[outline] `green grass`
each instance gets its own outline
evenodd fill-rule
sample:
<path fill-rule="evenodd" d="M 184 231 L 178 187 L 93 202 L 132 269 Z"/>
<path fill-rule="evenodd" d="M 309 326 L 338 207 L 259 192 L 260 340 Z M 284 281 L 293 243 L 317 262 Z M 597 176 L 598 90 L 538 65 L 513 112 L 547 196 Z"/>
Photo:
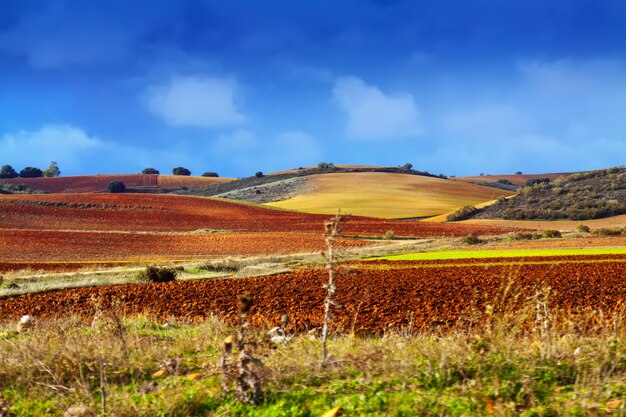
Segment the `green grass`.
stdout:
<path fill-rule="evenodd" d="M 411 253 L 370 258 L 367 260 L 395 260 L 399 261 L 416 260 L 442 260 L 451 259 L 494 258 L 530 257 L 553 256 L 597 255 L 626 254 L 626 247 L 594 247 L 590 248 L 543 249 L 514 249 L 492 250 L 452 251 Z"/>
<path fill-rule="evenodd" d="M 342 416 L 460 416 L 513 415 L 530 416 L 622 414 L 626 409 L 626 345 L 623 328 L 603 322 L 594 333 L 580 334 L 576 326 L 563 329 L 553 325 L 544 336 L 521 330 L 510 316 L 490 316 L 486 325 L 447 334 L 418 333 L 413 335 L 393 333 L 366 339 L 335 336 L 330 340 L 329 349 L 336 362 L 325 368 L 319 368 L 320 341 L 299 335 L 285 345 L 271 349 L 262 343 L 256 355 L 262 358 L 265 400 L 256 408 L 238 403 L 231 395 L 223 395 L 218 364 L 222 340 L 233 331 L 214 318 L 195 325 L 183 324 L 168 326 L 141 317 L 124 320 L 124 338 L 112 333 L 105 327 L 92 328 L 76 320 L 40 322 L 29 332 L 18 334 L 11 331 L 8 323 L 0 324 L 0 392 L 11 407 L 11 416 L 62 416 L 67 408 L 82 404 L 100 412 L 100 366 L 105 368 L 108 416 L 290 416 L 315 417 L 336 406 L 343 408 Z M 180 364 L 178 373 L 159 378 L 151 376 L 164 360 L 175 360 Z M 204 378 L 191 381 L 185 376 L 200 373 Z"/>

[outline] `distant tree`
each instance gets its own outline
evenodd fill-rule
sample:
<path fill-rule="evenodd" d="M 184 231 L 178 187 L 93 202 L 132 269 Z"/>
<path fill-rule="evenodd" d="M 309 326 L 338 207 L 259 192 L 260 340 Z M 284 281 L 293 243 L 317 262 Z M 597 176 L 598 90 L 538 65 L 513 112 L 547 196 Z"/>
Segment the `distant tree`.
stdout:
<path fill-rule="evenodd" d="M 108 192 L 113 193 L 122 193 L 126 191 L 126 187 L 124 183 L 120 181 L 113 181 L 108 184 L 107 188 Z"/>
<path fill-rule="evenodd" d="M 522 175 L 522 172 L 520 171 L 515 172 L 516 175 Z"/>
<path fill-rule="evenodd" d="M 33 167 L 25 167 L 25 168 L 21 170 L 19 176 L 23 178 L 30 178 L 41 177 L 43 176 L 43 172 L 41 169 Z"/>
<path fill-rule="evenodd" d="M 201 175 L 204 177 L 219 177 L 218 173 L 214 172 L 205 172 Z"/>
<path fill-rule="evenodd" d="M 263 172 L 259 171 L 255 173 L 255 177 L 257 178 L 261 178 L 265 176 L 264 175 Z"/>
<path fill-rule="evenodd" d="M 172 171 L 173 175 L 185 176 L 189 176 L 191 175 L 191 171 L 186 168 L 182 167 L 174 167 Z"/>
<path fill-rule="evenodd" d="M 154 168 L 149 167 L 144 169 L 143 169 L 141 173 L 144 174 L 160 174 L 159 170 L 158 170 Z"/>
<path fill-rule="evenodd" d="M 57 163 L 54 161 L 52 161 L 47 169 L 43 171 L 43 176 L 46 177 L 56 177 L 60 176 L 61 172 L 59 168 Z"/>
<path fill-rule="evenodd" d="M 11 165 L 5 165 L 0 168 L 0 178 L 14 178 L 18 177 L 18 174 Z"/>
<path fill-rule="evenodd" d="M 410 162 L 406 163 L 400 167 L 403 171 L 410 171 L 414 168 L 413 167 L 412 163 L 408 163 Z"/>
<path fill-rule="evenodd" d="M 317 166 L 318 169 L 321 170 L 333 170 L 336 168 L 334 164 L 333 163 L 319 162 Z"/>

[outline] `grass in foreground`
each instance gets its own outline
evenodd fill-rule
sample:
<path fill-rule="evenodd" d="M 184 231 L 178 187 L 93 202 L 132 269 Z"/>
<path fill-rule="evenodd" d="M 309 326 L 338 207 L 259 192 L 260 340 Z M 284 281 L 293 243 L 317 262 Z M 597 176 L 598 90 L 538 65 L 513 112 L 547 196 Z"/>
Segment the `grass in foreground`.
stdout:
<path fill-rule="evenodd" d="M 403 261 L 412 260 L 432 260 L 455 259 L 488 258 L 495 258 L 553 256 L 595 255 L 626 254 L 626 247 L 591 247 L 589 248 L 566 248 L 544 249 L 513 249 L 491 250 L 453 251 L 429 252 L 411 253 L 370 258 L 368 259 L 393 260 Z"/>
<path fill-rule="evenodd" d="M 626 389 L 626 345 L 619 319 L 613 328 L 599 326 L 587 335 L 577 332 L 572 322 L 562 330 L 553 329 L 544 333 L 522 332 L 514 316 L 491 317 L 483 328 L 443 334 L 409 334 L 395 333 L 365 339 L 337 336 L 330 341 L 329 349 L 334 358 L 333 365 L 319 368 L 320 342 L 305 336 L 297 336 L 285 345 L 273 348 L 261 347 L 256 354 L 265 364 L 263 375 L 266 399 L 257 409 L 237 403 L 232 396 L 223 396 L 218 363 L 222 340 L 233 331 L 214 318 L 196 325 L 175 324 L 166 326 L 143 317 L 124 319 L 120 328 L 102 325 L 91 327 L 72 319 L 61 322 L 41 322 L 27 333 L 13 334 L 6 323 L 0 333 L 0 391 L 11 406 L 11 416 L 61 416 L 70 406 L 85 405 L 101 411 L 101 380 L 103 376 L 108 415 L 123 416 L 316 416 L 335 406 L 342 406 L 344 416 L 489 415 L 554 416 L 559 415 L 598 415 L 625 411 Z"/>

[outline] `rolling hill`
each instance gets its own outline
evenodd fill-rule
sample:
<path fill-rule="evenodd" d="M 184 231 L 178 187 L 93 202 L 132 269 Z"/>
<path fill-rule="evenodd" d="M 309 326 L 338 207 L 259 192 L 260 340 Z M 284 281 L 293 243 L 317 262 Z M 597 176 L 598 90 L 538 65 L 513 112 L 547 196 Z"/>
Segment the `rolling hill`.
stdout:
<path fill-rule="evenodd" d="M 385 218 L 415 218 L 433 216 L 452 211 L 466 205 L 473 205 L 513 194 L 510 192 L 463 182 L 424 176 L 382 172 L 359 172 L 357 173 L 330 173 L 306 177 L 307 182 L 300 190 L 300 194 L 286 200 L 268 203 L 270 206 L 311 213 L 334 214 L 339 208 L 344 212 L 356 215 Z"/>
<path fill-rule="evenodd" d="M 101 192 L 106 190 L 108 184 L 113 181 L 122 181 L 129 190 L 140 192 L 166 190 L 186 187 L 191 188 L 202 187 L 229 182 L 230 178 L 158 175 L 154 174 L 130 174 L 124 175 L 112 174 L 106 175 L 66 176 L 54 177 L 1 179 L 0 183 L 11 184 L 22 184 L 32 190 L 41 191 L 49 193 L 82 193 Z"/>

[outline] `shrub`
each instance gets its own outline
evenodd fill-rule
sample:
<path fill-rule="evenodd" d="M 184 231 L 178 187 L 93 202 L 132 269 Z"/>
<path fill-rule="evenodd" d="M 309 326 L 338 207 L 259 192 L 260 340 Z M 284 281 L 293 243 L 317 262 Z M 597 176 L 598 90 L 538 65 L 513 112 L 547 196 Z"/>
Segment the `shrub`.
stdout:
<path fill-rule="evenodd" d="M 515 172 L 516 175 L 522 175 L 522 172 L 520 171 Z"/>
<path fill-rule="evenodd" d="M 108 192 L 113 193 L 122 193 L 126 191 L 126 187 L 124 183 L 120 181 L 113 181 L 108 184 L 107 188 Z"/>
<path fill-rule="evenodd" d="M 383 237 L 384 239 L 391 240 L 396 238 L 396 236 L 393 230 L 390 230 L 386 231 Z"/>
<path fill-rule="evenodd" d="M 202 177 L 219 177 L 219 175 L 215 172 L 204 172 L 202 175 Z"/>
<path fill-rule="evenodd" d="M 173 175 L 185 176 L 189 176 L 191 175 L 191 171 L 186 168 L 182 167 L 174 167 L 172 171 Z"/>
<path fill-rule="evenodd" d="M 550 183 L 550 179 L 548 178 L 535 178 L 533 179 L 528 179 L 525 184 L 526 187 L 532 187 L 536 185 L 542 184 L 546 184 Z"/>
<path fill-rule="evenodd" d="M 21 170 L 19 176 L 23 178 L 34 178 L 41 177 L 43 176 L 43 172 L 41 169 L 33 167 L 25 167 L 25 168 Z"/>
<path fill-rule="evenodd" d="M 154 168 L 148 167 L 149 168 L 144 168 L 141 173 L 144 174 L 160 174 L 160 171 Z"/>
<path fill-rule="evenodd" d="M 501 184 L 509 185 L 513 185 L 513 184 L 510 180 L 506 179 L 498 179 L 497 182 Z"/>
<path fill-rule="evenodd" d="M 474 245 L 479 244 L 483 242 L 479 237 L 479 236 L 473 233 L 471 233 L 462 238 L 463 243 L 469 245 Z"/>
<path fill-rule="evenodd" d="M 597 235 L 606 236 L 617 236 L 622 234 L 622 229 L 616 228 L 612 229 L 606 228 L 601 228 L 593 231 L 593 234 Z"/>
<path fill-rule="evenodd" d="M 139 280 L 146 281 L 156 283 L 168 282 L 175 281 L 180 269 L 164 267 L 148 266 L 145 271 L 139 273 Z"/>
<path fill-rule="evenodd" d="M 321 170 L 333 170 L 336 168 L 334 164 L 333 163 L 319 162 L 317 166 L 318 169 Z"/>
<path fill-rule="evenodd" d="M 458 221 L 467 219 L 481 211 L 474 206 L 465 206 L 455 212 L 448 215 L 447 217 L 447 221 Z"/>
<path fill-rule="evenodd" d="M 401 170 L 406 171 L 410 171 L 414 168 L 413 167 L 412 163 L 405 163 L 405 164 L 401 166 Z"/>
<path fill-rule="evenodd" d="M 542 236 L 548 238 L 561 238 L 562 236 L 560 232 L 561 231 L 549 229 L 551 230 L 546 230 L 542 231 Z"/>
<path fill-rule="evenodd" d="M 11 165 L 4 165 L 0 170 L 0 178 L 9 178 L 7 179 L 13 178 L 17 178 L 18 174 Z"/>
<path fill-rule="evenodd" d="M 587 226 L 583 224 L 579 224 L 581 225 L 578 225 L 577 230 L 582 233 L 588 233 L 590 232 L 590 228 Z"/>
<path fill-rule="evenodd" d="M 535 238 L 535 234 L 531 233 L 523 232 L 517 232 L 512 235 L 512 239 L 515 240 L 531 240 Z"/>
<path fill-rule="evenodd" d="M 261 178 L 265 176 L 264 175 L 263 172 L 259 171 L 255 173 L 255 177 L 257 178 Z"/>

